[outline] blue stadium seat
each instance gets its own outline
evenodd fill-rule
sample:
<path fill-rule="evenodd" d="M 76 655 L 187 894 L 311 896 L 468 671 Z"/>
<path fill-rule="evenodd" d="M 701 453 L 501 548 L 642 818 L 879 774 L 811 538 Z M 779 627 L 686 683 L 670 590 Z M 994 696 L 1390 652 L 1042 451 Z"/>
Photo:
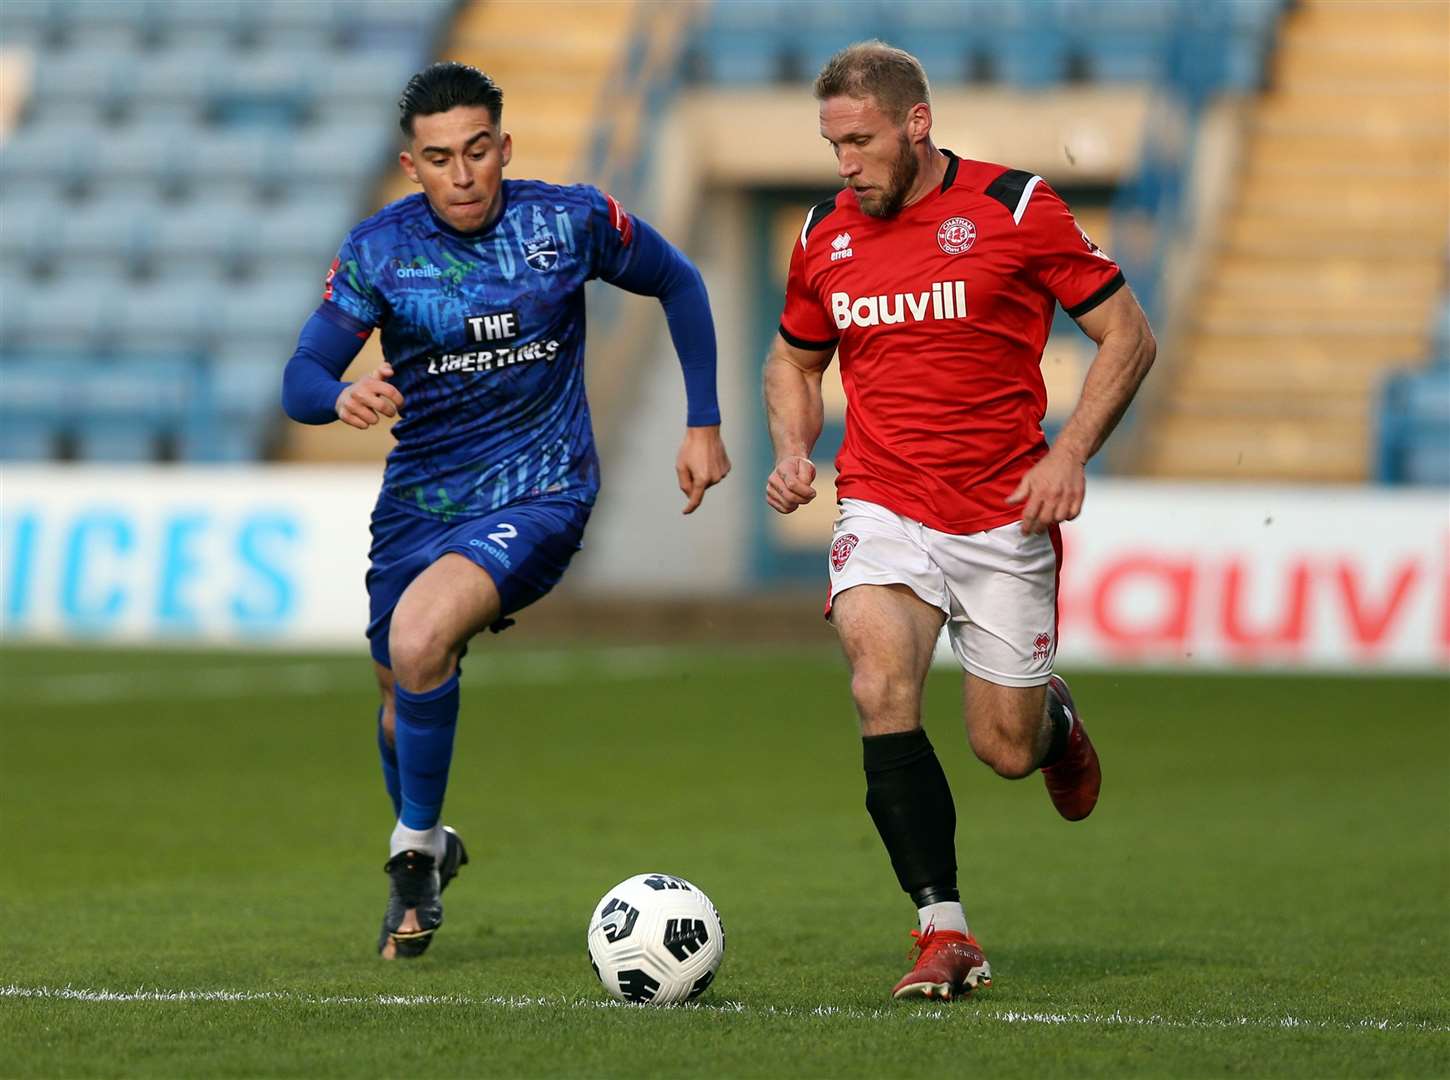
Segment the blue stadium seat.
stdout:
<path fill-rule="evenodd" d="M 187 279 L 163 279 L 143 286 L 118 291 L 115 297 L 117 311 L 113 324 L 113 337 L 117 348 L 130 351 L 202 350 L 219 334 L 216 291 L 210 282 Z"/>
<path fill-rule="evenodd" d="M 15 305 L 6 304 L 6 347 L 21 350 L 92 350 L 106 347 L 116 313 L 116 297 L 109 278 L 93 279 L 58 278 L 35 284 Z"/>
<path fill-rule="evenodd" d="M 1428 369 L 1397 373 L 1388 380 L 1380 410 L 1380 475 L 1383 480 L 1398 483 L 1450 486 L 1450 367 L 1433 367 Z"/>
<path fill-rule="evenodd" d="M 52 459 L 57 454 L 60 432 L 56 425 L 42 418 L 26 415 L 12 406 L 0 423 L 0 458 L 12 462 L 37 463 Z"/>
<path fill-rule="evenodd" d="M 320 302 L 319 276 L 315 273 L 289 275 L 268 276 L 232 290 L 223 298 L 217 311 L 209 312 L 209 317 L 215 319 L 218 341 L 238 346 L 256 347 L 259 355 L 290 355 L 297 333 L 308 314 Z"/>
<path fill-rule="evenodd" d="M 271 261 L 302 260 L 312 266 L 320 279 L 357 215 L 348 207 L 330 200 L 325 202 L 297 202 L 263 210 L 255 215 L 253 225 L 257 248 Z"/>
<path fill-rule="evenodd" d="M 51 428 L 72 414 L 83 382 L 84 369 L 45 353 L 25 354 L 10 353 L 0 364 L 0 377 L 3 381 L 6 401 L 6 427 L 10 417 L 29 418 L 39 425 Z"/>
<path fill-rule="evenodd" d="M 79 460 L 96 464 L 121 464 L 142 463 L 156 460 L 159 456 L 162 433 L 155 424 L 145 421 L 120 418 L 87 419 L 75 428 L 74 445 L 76 456 Z"/>
<path fill-rule="evenodd" d="M 262 452 L 278 417 L 276 380 L 374 170 L 391 156 L 395 98 L 451 9 L 453 0 L 0 0 L 0 43 L 24 42 L 37 55 L 31 106 L 0 154 L 0 372 L 15 419 L 12 456 L 44 456 L 69 439 L 87 459 L 147 459 L 173 441 L 186 457 L 209 460 L 247 460 Z"/>

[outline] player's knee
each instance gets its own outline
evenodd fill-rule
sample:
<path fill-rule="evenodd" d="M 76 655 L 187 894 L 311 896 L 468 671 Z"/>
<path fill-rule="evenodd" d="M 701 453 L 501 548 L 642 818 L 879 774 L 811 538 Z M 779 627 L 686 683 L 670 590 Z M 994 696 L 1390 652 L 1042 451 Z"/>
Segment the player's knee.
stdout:
<path fill-rule="evenodd" d="M 1030 740 L 1019 739 L 1008 727 L 992 726 L 982 730 L 971 731 L 969 741 L 977 758 L 991 768 L 1000 776 L 1007 779 L 1020 779 L 1032 773 L 1036 766 L 1037 758 Z"/>
<path fill-rule="evenodd" d="M 395 617 L 390 629 L 389 640 L 389 651 L 394 677 L 398 685 L 411 692 L 418 693 L 427 691 L 446 681 L 456 665 L 453 643 L 434 626 L 424 619 L 399 619 Z"/>
<path fill-rule="evenodd" d="M 1031 774 L 1037 765 L 1031 748 L 1015 744 L 1003 744 L 994 745 L 989 757 L 982 759 L 1000 776 L 1007 779 L 1021 779 Z"/>
<path fill-rule="evenodd" d="M 884 725 L 894 729 L 899 728 L 902 721 L 915 721 L 918 691 L 910 677 L 904 674 L 870 666 L 860 666 L 852 674 L 851 691 L 864 725 L 869 728 Z"/>

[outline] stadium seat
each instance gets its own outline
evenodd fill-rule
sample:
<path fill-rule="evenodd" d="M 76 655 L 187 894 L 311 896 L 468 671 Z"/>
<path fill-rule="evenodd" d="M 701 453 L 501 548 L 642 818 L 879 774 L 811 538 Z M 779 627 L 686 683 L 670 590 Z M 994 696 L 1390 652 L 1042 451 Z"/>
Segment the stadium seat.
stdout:
<path fill-rule="evenodd" d="M 140 421 L 107 418 L 103 419 L 88 419 L 74 429 L 74 449 L 78 460 L 97 464 L 119 464 L 142 463 L 156 460 L 160 454 L 161 433 L 154 424 Z"/>
<path fill-rule="evenodd" d="M 1450 368 L 1433 368 L 1399 373 L 1388 379 L 1380 412 L 1380 478 L 1395 483 L 1450 486 Z"/>
<path fill-rule="evenodd" d="M 364 198 L 365 186 L 392 150 L 400 84 L 423 57 L 453 0 L 4 0 L 0 5 L 0 44 L 23 43 L 37 52 L 29 103 L 0 156 L 0 368 L 25 433 L 15 452 L 38 457 L 72 440 L 81 456 L 102 461 L 149 458 L 169 441 L 196 460 L 240 460 L 260 454 L 277 419 L 276 382 L 306 313 L 317 303 L 321 279 Z M 263 394 L 233 394 L 239 379 L 269 384 Z M 133 424 L 110 401 L 125 401 L 147 421 Z M 216 387 L 227 393 L 227 423 L 217 422 Z M 239 348 L 250 358 L 246 368 L 231 363 Z"/>
<path fill-rule="evenodd" d="M 36 463 L 48 461 L 56 455 L 58 448 L 59 432 L 55 425 L 37 417 L 11 411 L 0 423 L 0 457 L 11 462 Z"/>
<path fill-rule="evenodd" d="M 130 288 L 115 297 L 117 312 L 113 325 L 114 341 L 118 349 L 133 351 L 203 350 L 221 333 L 216 309 L 219 303 L 215 288 L 207 288 L 208 283 L 184 279 L 163 279 L 143 286 Z"/>

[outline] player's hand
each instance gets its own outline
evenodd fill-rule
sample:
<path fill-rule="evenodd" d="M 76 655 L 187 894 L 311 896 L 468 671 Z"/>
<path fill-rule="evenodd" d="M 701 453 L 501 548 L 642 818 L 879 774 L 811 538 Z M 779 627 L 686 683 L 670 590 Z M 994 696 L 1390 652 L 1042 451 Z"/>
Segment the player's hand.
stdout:
<path fill-rule="evenodd" d="M 382 416 L 395 417 L 404 403 L 403 396 L 397 388 L 385 381 L 394 375 L 394 369 L 385 361 L 372 374 L 347 385 L 339 395 L 334 406 L 339 418 L 353 427 L 364 430 L 380 421 Z"/>
<path fill-rule="evenodd" d="M 1024 503 L 1021 527 L 1025 534 L 1041 533 L 1053 525 L 1076 518 L 1081 511 L 1085 490 L 1085 474 L 1083 462 L 1055 448 L 1029 470 L 1007 500 L 1008 504 Z"/>
<path fill-rule="evenodd" d="M 688 499 L 682 513 L 690 514 L 700 505 L 706 490 L 723 480 L 730 472 L 731 466 L 720 432 L 719 425 L 686 428 L 685 438 L 677 455 L 676 471 L 680 489 Z"/>
<path fill-rule="evenodd" d="M 812 501 L 817 496 L 813 486 L 816 475 L 815 465 L 807 458 L 802 456 L 787 456 L 778 461 L 766 484 L 766 501 L 771 508 L 782 514 L 789 514 L 801 506 Z"/>

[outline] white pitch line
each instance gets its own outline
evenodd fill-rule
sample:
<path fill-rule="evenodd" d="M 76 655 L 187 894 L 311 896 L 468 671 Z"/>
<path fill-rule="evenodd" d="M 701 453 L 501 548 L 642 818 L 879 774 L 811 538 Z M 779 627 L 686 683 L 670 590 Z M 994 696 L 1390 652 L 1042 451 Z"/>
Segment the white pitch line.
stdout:
<path fill-rule="evenodd" d="M 691 1003 L 671 1007 L 676 1011 L 787 1018 L 869 1020 L 901 1018 L 940 1021 L 981 1021 L 1052 1026 L 1155 1027 L 1175 1029 L 1228 1029 L 1421 1032 L 1439 1034 L 1450 1033 L 1450 1026 L 1380 1018 L 1334 1021 L 1313 1020 L 1290 1015 L 1250 1017 L 1167 1017 L 1160 1014 L 1137 1016 L 1115 1011 L 1111 1013 L 1042 1012 L 992 1009 L 973 1005 L 909 1005 L 867 1010 L 827 1005 L 793 1007 L 755 1006 L 727 1000 L 719 1003 Z M 289 1002 L 308 1005 L 352 1005 L 394 1007 L 446 1006 L 463 1007 L 494 1007 L 510 1009 L 644 1010 L 652 1007 L 602 999 L 560 997 L 439 995 L 319 995 L 287 991 L 206 990 L 147 990 L 120 991 L 71 987 L 30 987 L 11 984 L 0 986 L 0 999 L 12 998 L 101 1003 L 210 1003 Z"/>

